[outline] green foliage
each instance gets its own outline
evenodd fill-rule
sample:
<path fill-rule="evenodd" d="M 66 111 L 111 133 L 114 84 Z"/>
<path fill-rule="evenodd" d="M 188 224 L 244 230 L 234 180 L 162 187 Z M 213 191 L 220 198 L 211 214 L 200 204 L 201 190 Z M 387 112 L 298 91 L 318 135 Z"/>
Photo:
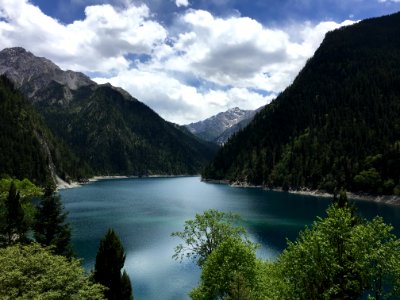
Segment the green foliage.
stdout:
<path fill-rule="evenodd" d="M 42 101 L 36 103 L 36 107 L 43 117 L 50 128 L 72 148 L 79 155 L 81 160 L 87 162 L 97 174 L 139 175 L 164 174 L 198 174 L 215 153 L 217 147 L 196 138 L 185 129 L 164 120 L 147 106 L 110 85 L 84 87 L 72 92 L 72 99 L 66 103 L 55 103 L 52 96 L 62 92 L 65 86 L 55 85 L 46 87 Z"/>
<path fill-rule="evenodd" d="M 104 287 L 98 284 L 93 284 L 85 273 L 78 260 L 74 259 L 70 261 L 64 257 L 51 254 L 51 252 L 35 244 L 25 246 L 17 245 L 8 247 L 4 249 L 0 249 L 0 264 L 1 268 L 0 277 L 0 298 L 6 300 L 17 300 L 40 299 L 46 300 L 83 299 L 100 300 L 104 299 L 103 294 Z"/>
<path fill-rule="evenodd" d="M 224 179 L 287 189 L 298 189 L 302 188 L 323 189 L 333 192 L 341 188 L 356 192 L 383 193 L 392 194 L 399 191 L 396 187 L 400 185 L 400 91 L 399 87 L 400 43 L 400 12 L 390 16 L 367 20 L 339 29 L 327 34 L 322 44 L 291 85 L 270 104 L 257 114 L 252 122 L 220 149 L 213 161 L 202 174 L 205 179 Z"/>
<path fill-rule="evenodd" d="M 394 190 L 394 194 L 399 196 L 400 194 L 400 184 L 396 186 L 395 186 Z"/>
<path fill-rule="evenodd" d="M 69 258 L 73 255 L 70 243 L 71 235 L 71 231 L 68 223 L 64 223 L 68 213 L 63 212 L 63 209 L 60 196 L 56 194 L 51 190 L 46 192 L 39 205 L 35 217 L 35 223 L 33 227 L 35 240 L 43 246 L 51 246 L 52 251 L 56 254 L 65 256 Z"/>
<path fill-rule="evenodd" d="M 87 174 L 86 165 L 78 161 L 76 157 L 68 150 L 65 145 L 55 138 L 30 103 L 24 99 L 22 95 L 16 90 L 11 82 L 5 76 L 0 76 L 0 177 L 8 175 L 18 179 L 29 178 L 35 182 L 43 184 L 52 179 L 52 174 L 50 166 L 54 166 L 56 173 L 65 179 L 72 178 L 77 178 Z"/>
<path fill-rule="evenodd" d="M 26 179 L 21 180 L 9 178 L 2 178 L 4 179 L 0 179 L 0 199 L 5 199 L 5 198 L 8 193 L 8 192 L 12 182 L 15 186 L 18 191 L 19 191 L 21 199 L 24 201 L 26 200 L 30 200 L 35 197 L 39 197 L 43 195 L 43 193 L 42 188 L 38 186 L 33 183 L 28 179 L 24 178 Z"/>
<path fill-rule="evenodd" d="M 343 190 L 340 195 L 328 209 L 326 218 L 318 217 L 312 226 L 302 231 L 295 242 L 288 241 L 288 246 L 274 262 L 256 259 L 256 245 L 237 236 L 224 238 L 205 258 L 201 265 L 202 271 L 199 286 L 190 292 L 190 297 L 197 300 L 204 299 L 223 299 L 280 300 L 357 299 L 361 297 L 371 299 L 397 299 L 400 295 L 400 240 L 393 233 L 393 227 L 384 223 L 382 218 L 377 217 L 371 221 L 362 219 L 354 213 L 354 208 L 348 206 L 346 195 Z M 189 233 L 191 227 L 186 227 Z"/>
<path fill-rule="evenodd" d="M 270 299 L 279 299 L 275 296 L 280 294 L 280 299 L 356 299 L 361 296 L 368 294 L 376 299 L 387 299 L 391 296 L 399 297 L 400 277 L 400 241 L 392 233 L 393 228 L 385 224 L 381 218 L 376 218 L 369 222 L 364 220 L 361 224 L 350 208 L 333 205 L 327 209 L 327 218 L 318 218 L 312 227 L 301 232 L 295 243 L 289 242 L 286 250 L 280 255 L 275 263 L 265 266 L 270 273 L 265 273 L 261 277 L 258 294 L 262 291 L 267 295 L 272 295 Z"/>
<path fill-rule="evenodd" d="M 324 219 L 318 218 L 314 224 L 312 229 L 307 229 L 300 233 L 299 237 L 295 243 L 289 243 L 287 248 L 278 259 L 278 264 L 280 267 L 286 282 L 290 285 L 290 294 L 286 295 L 286 299 L 291 299 L 296 296 L 300 299 L 339 299 L 355 299 L 362 294 L 363 288 L 361 284 L 361 270 L 354 258 L 351 247 L 348 242 L 355 220 L 350 210 L 346 208 L 339 208 L 336 206 L 331 206 L 327 212 L 328 216 Z"/>
<path fill-rule="evenodd" d="M 121 299 L 132 300 L 133 300 L 133 292 L 131 282 L 129 277 L 125 270 L 124 269 L 121 279 Z"/>
<path fill-rule="evenodd" d="M 362 225 L 355 227 L 352 232 L 350 242 L 351 250 L 355 260 L 362 271 L 363 281 L 364 285 L 368 291 L 368 294 L 376 299 L 387 299 L 391 297 L 400 297 L 400 240 L 392 233 L 393 227 L 384 223 L 382 217 L 378 217 L 373 220 Z"/>
<path fill-rule="evenodd" d="M 10 187 L 13 182 L 20 196 L 20 202 L 24 212 L 24 219 L 29 228 L 34 222 L 34 218 L 36 210 L 35 206 L 32 203 L 32 199 L 43 196 L 42 188 L 32 183 L 30 180 L 26 179 L 21 180 L 8 178 L 3 178 L 5 179 L 0 179 L 0 226 L 1 226 L 1 220 L 6 221 L 4 216 L 5 212 L 5 208 L 4 204 Z"/>
<path fill-rule="evenodd" d="M 334 193 L 333 203 L 337 205 L 338 207 L 343 208 L 347 206 L 349 204 L 346 191 L 342 190 L 339 192 L 339 196 L 338 196 L 335 194 Z"/>
<path fill-rule="evenodd" d="M 121 269 L 123 268 L 125 260 L 125 253 L 121 241 L 113 229 L 109 229 L 104 238 L 100 242 L 99 248 L 97 253 L 93 278 L 96 282 L 108 287 L 104 294 L 108 300 L 128 300 L 132 299 L 132 289 L 128 275 L 125 272 L 121 275 Z"/>
<path fill-rule="evenodd" d="M 201 281 L 199 286 L 190 292 L 190 297 L 197 300 L 204 299 L 250 299 L 250 292 L 255 285 L 256 277 L 256 266 L 257 262 L 256 255 L 256 246 L 250 242 L 242 240 L 238 238 L 231 238 L 229 237 L 225 239 L 210 253 L 202 267 Z"/>
<path fill-rule="evenodd" d="M 283 295 L 287 295 L 290 293 L 289 288 L 290 288 L 285 279 L 281 276 L 281 272 L 277 264 L 269 261 L 257 260 L 256 271 L 256 275 L 255 283 L 253 288 L 250 292 L 250 300 L 278 300 L 285 299 Z M 300 299 L 298 298 L 292 298 L 295 299 Z"/>
<path fill-rule="evenodd" d="M 354 177 L 354 181 L 355 185 L 359 187 L 362 190 L 369 191 L 373 191 L 377 189 L 380 186 L 382 182 L 381 177 L 378 171 L 374 168 L 370 168 L 370 169 L 363 171 L 362 171 L 357 175 Z"/>
<path fill-rule="evenodd" d="M 27 241 L 28 224 L 26 220 L 24 211 L 21 204 L 20 195 L 16 188 L 14 182 L 11 182 L 7 198 L 5 199 L 2 214 L 4 218 L 4 223 L 1 224 L 0 233 L 0 245 L 11 245 L 19 242 L 23 242 Z"/>
<path fill-rule="evenodd" d="M 204 263 L 209 255 L 227 238 L 239 238 L 246 233 L 243 227 L 234 226 L 239 220 L 239 216 L 234 214 L 221 212 L 214 209 L 210 209 L 201 214 L 196 214 L 195 219 L 185 221 L 184 231 L 171 233 L 173 237 L 178 237 L 183 240 L 183 243 L 178 245 L 175 249 L 175 253 L 172 257 L 182 261 L 185 257 L 194 260 L 200 267 Z"/>

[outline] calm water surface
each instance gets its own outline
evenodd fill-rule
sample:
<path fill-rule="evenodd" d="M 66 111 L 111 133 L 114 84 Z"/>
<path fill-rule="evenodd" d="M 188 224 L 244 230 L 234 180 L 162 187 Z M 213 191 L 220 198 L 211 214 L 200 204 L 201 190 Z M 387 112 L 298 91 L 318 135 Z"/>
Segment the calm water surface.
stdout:
<path fill-rule="evenodd" d="M 105 180 L 86 185 L 80 188 L 60 191 L 73 231 L 73 245 L 78 255 L 84 259 L 83 264 L 89 271 L 93 266 L 99 242 L 109 227 L 115 228 L 122 240 L 127 254 L 125 267 L 133 283 L 134 295 L 136 300 L 188 299 L 187 293 L 198 283 L 200 272 L 192 262 L 180 263 L 172 260 L 173 250 L 180 239 L 170 237 L 171 232 L 181 230 L 185 220 L 193 218 L 195 214 L 211 208 L 238 213 L 243 217 L 245 226 L 251 235 L 252 239 L 262 245 L 258 253 L 260 257 L 273 259 L 286 246 L 286 238 L 294 240 L 301 229 L 312 223 L 316 216 L 325 216 L 324 211 L 330 203 L 330 199 L 276 192 L 253 188 L 235 188 L 224 185 L 208 184 L 201 182 L 199 177 L 180 177 L 176 178 L 156 178 Z M 400 227 L 400 208 L 369 202 L 357 201 L 357 206 L 364 217 L 371 218 L 378 214 L 384 217 L 385 221 L 392 224 L 398 235 Z"/>

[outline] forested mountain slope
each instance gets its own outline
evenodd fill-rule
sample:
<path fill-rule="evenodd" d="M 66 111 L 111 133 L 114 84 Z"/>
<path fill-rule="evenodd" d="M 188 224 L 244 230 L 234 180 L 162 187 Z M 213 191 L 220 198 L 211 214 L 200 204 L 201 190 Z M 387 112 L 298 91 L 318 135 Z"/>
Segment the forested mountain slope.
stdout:
<path fill-rule="evenodd" d="M 43 117 L 45 121 L 58 137 L 62 138 L 69 147 L 82 161 L 87 162 L 97 175 L 194 174 L 198 173 L 215 153 L 216 147 L 198 139 L 180 127 L 165 121 L 146 105 L 133 98 L 125 91 L 107 84 L 99 86 L 83 74 L 70 71 L 64 71 L 47 59 L 38 57 L 22 48 L 9 48 L 0 52 L 0 72 L 9 77 L 24 94 L 33 102 L 35 107 Z"/>
<path fill-rule="evenodd" d="M 64 180 L 73 179 L 77 179 L 90 175 L 90 168 L 84 163 L 80 161 L 56 138 L 53 135 L 31 104 L 14 87 L 8 78 L 0 75 L 0 177 L 8 176 L 15 177 L 19 179 L 29 178 L 38 183 L 43 184 L 47 181 L 53 180 L 56 175 L 61 176 Z"/>
<path fill-rule="evenodd" d="M 366 20 L 353 25 L 339 29 L 327 34 L 322 44 L 291 85 L 270 104 L 257 115 L 251 124 L 233 138 L 218 152 L 213 162 L 208 166 L 203 175 L 204 179 L 224 179 L 259 185 L 297 189 L 304 187 L 332 191 L 339 188 L 374 193 L 400 193 L 400 13 L 388 16 Z"/>

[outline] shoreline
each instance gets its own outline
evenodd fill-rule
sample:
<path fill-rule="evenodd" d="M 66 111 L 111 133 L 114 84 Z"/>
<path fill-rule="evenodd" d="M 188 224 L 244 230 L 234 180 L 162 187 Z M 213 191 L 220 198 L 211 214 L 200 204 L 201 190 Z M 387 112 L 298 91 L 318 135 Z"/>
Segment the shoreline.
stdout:
<path fill-rule="evenodd" d="M 140 176 L 114 175 L 108 175 L 106 176 L 94 176 L 88 179 L 84 182 L 81 182 L 73 181 L 69 183 L 63 180 L 59 177 L 57 175 L 56 179 L 56 183 L 57 189 L 56 187 L 57 192 L 59 190 L 77 188 L 81 187 L 84 185 L 104 180 L 125 179 L 151 178 L 164 178 L 185 177 L 196 177 L 201 175 L 156 175 Z"/>
<path fill-rule="evenodd" d="M 347 198 L 350 200 L 365 201 L 385 204 L 395 206 L 400 206 L 400 196 L 392 195 L 378 195 L 358 194 L 350 192 L 346 192 Z M 302 195 L 320 197 L 329 198 L 333 197 L 333 194 L 318 190 L 302 190 L 296 191 L 294 190 L 290 190 L 289 193 L 297 194 Z"/>
<path fill-rule="evenodd" d="M 295 194 L 307 196 L 320 197 L 329 198 L 333 198 L 333 194 L 324 191 L 318 190 L 311 190 L 306 188 L 298 190 L 294 190 L 284 191 L 280 188 L 268 188 L 264 186 L 260 186 L 252 185 L 247 183 L 239 182 L 234 182 L 232 183 L 227 180 L 216 180 L 202 179 L 202 181 L 206 183 L 217 184 L 224 184 L 228 185 L 232 187 L 243 188 L 258 188 L 269 191 L 281 192 L 285 192 Z M 349 200 L 366 201 L 378 203 L 395 206 L 400 206 L 400 196 L 392 195 L 378 195 L 358 194 L 350 192 L 345 192 Z"/>
<path fill-rule="evenodd" d="M 258 188 L 269 191 L 284 192 L 301 195 L 308 196 L 330 198 L 334 195 L 324 191 L 318 190 L 311 190 L 306 188 L 298 190 L 294 190 L 284 191 L 280 188 L 269 188 L 260 185 L 258 186 L 240 182 L 234 182 L 232 183 L 227 180 L 218 180 L 202 179 L 200 180 L 205 183 L 216 184 L 222 184 L 237 188 Z M 84 185 L 103 180 L 123 179 L 134 178 L 163 178 L 186 177 L 196 177 L 200 175 L 189 175 L 150 175 L 141 177 L 137 176 L 116 175 L 106 176 L 94 176 L 88 179 L 87 182 L 75 182 L 67 183 L 58 177 L 56 178 L 57 184 L 57 190 L 76 188 L 82 187 Z M 357 194 L 350 192 L 346 192 L 347 196 L 349 200 L 366 201 L 378 203 L 395 206 L 400 206 L 400 196 L 392 195 L 382 195 L 378 196 L 365 194 Z"/>

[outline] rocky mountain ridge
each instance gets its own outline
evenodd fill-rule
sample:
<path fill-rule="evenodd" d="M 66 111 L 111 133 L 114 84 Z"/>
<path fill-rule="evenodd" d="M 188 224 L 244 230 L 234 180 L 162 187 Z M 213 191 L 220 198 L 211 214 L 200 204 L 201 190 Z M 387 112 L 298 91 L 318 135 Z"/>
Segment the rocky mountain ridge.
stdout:
<path fill-rule="evenodd" d="M 12 80 L 15 86 L 28 96 L 28 98 L 34 102 L 45 100 L 41 91 L 53 82 L 55 82 L 65 87 L 65 94 L 70 96 L 72 91 L 74 91 L 84 86 L 94 86 L 97 84 L 88 77 L 82 73 L 70 71 L 62 71 L 59 67 L 49 60 L 43 57 L 36 57 L 30 52 L 20 47 L 16 47 L 14 48 L 7 48 L 1 51 L 0 52 L 0 75 L 5 75 L 11 80 Z"/>
<path fill-rule="evenodd" d="M 214 142 L 220 145 L 224 144 L 229 138 L 229 137 L 249 123 L 257 112 L 259 110 L 243 110 L 238 107 L 234 107 L 224 112 L 218 113 L 218 114 L 199 122 L 191 123 L 185 126 L 190 132 L 199 137 L 207 141 Z M 238 124 L 242 124 L 238 126 Z"/>

